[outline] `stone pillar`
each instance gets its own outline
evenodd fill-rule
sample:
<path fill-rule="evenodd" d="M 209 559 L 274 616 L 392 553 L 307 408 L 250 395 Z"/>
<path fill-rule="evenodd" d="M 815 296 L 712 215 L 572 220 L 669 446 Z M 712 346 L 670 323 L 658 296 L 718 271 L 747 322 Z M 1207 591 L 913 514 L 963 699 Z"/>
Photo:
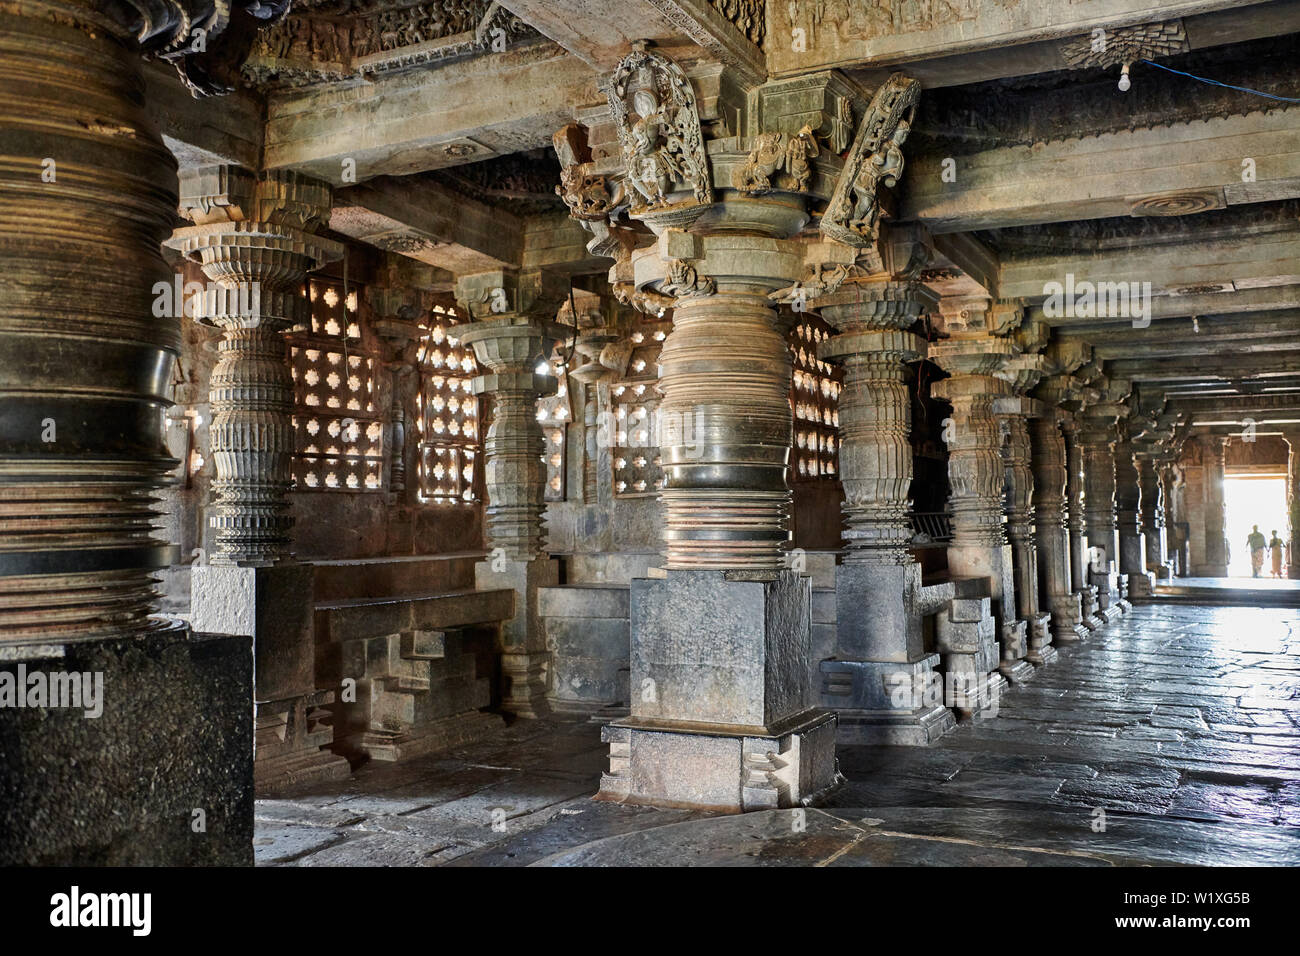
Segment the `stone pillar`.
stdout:
<path fill-rule="evenodd" d="M 1072 587 L 1069 537 L 1066 506 L 1067 460 L 1066 445 L 1061 425 L 1064 414 L 1049 406 L 1045 413 L 1032 420 L 1030 431 L 1033 486 L 1034 524 L 1037 548 L 1039 594 L 1045 599 L 1051 614 L 1051 629 L 1055 642 L 1067 643 L 1085 638 L 1089 630 L 1083 626 L 1080 595 Z"/>
<path fill-rule="evenodd" d="M 1097 587 L 1097 614 L 1109 623 L 1123 612 L 1116 570 L 1117 532 L 1115 506 L 1115 422 L 1123 407 L 1113 403 L 1101 403 L 1087 409 L 1079 436 L 1083 450 L 1084 522 L 1088 553 L 1088 581 Z"/>
<path fill-rule="evenodd" d="M 501 637 L 502 707 L 522 717 L 538 717 L 550 712 L 546 697 L 549 655 L 538 610 L 538 588 L 559 585 L 559 563 L 543 552 L 545 496 L 544 434 L 536 415 L 539 396 L 552 394 L 559 384 L 543 362 L 564 330 L 553 321 L 563 295 L 553 277 L 492 272 L 459 278 L 456 291 L 462 308 L 474 321 L 456 328 L 461 341 L 472 346 L 483 373 L 473 380 L 474 394 L 492 396 L 492 415 L 484 443 L 486 503 L 484 527 L 488 558 L 475 566 L 478 589 L 508 588 L 516 593 L 515 616 L 503 624 Z M 492 312 L 493 304 L 507 311 Z"/>
<path fill-rule="evenodd" d="M 1202 475 L 1204 542 L 1203 563 L 1192 571 L 1196 576 L 1209 577 L 1223 577 L 1227 575 L 1228 554 L 1225 534 L 1224 483 L 1228 438 L 1210 435 L 1200 436 L 1203 468 Z M 1237 546 L 1244 548 L 1243 542 Z"/>
<path fill-rule="evenodd" d="M 1083 452 L 1079 425 L 1075 414 L 1062 419 L 1062 430 L 1066 440 L 1067 468 L 1066 495 L 1066 517 L 1071 577 L 1071 583 L 1080 598 L 1081 622 L 1087 630 L 1095 630 L 1105 623 L 1098 614 L 1098 588 L 1090 582 L 1084 519 Z"/>
<path fill-rule="evenodd" d="M 1144 542 L 1144 568 L 1154 576 L 1157 582 L 1166 581 L 1172 574 L 1166 560 L 1166 534 L 1161 452 L 1151 452 L 1138 452 L 1135 459 L 1140 493 L 1140 527 Z"/>
<path fill-rule="evenodd" d="M 611 765 L 601 784 L 599 799 L 735 811 L 796 806 L 819 799 L 840 781 L 834 756 L 835 716 L 814 706 L 811 658 L 810 578 L 789 567 L 784 552 L 790 495 L 786 479 L 792 436 L 790 355 L 773 302 L 815 299 L 830 285 L 821 268 L 830 260 L 842 280 L 856 249 L 796 240 L 816 209 L 835 208 L 822 222 L 823 231 L 854 203 L 829 202 L 859 184 L 860 209 L 875 193 L 864 145 L 868 128 L 888 137 L 914 109 L 920 86 L 896 76 L 872 103 L 848 157 L 814 176 L 812 160 L 821 153 L 812 129 L 843 114 L 854 91 L 830 73 L 801 83 L 797 94 L 779 81 L 750 93 L 756 136 L 736 139 L 727 110 L 711 114 L 711 129 L 723 137 L 705 144 L 694 84 L 674 62 L 639 42 L 618 66 L 608 84 L 613 130 L 599 135 L 621 144 L 621 183 L 610 189 L 577 136 L 560 149 L 562 191 L 576 217 L 590 221 L 595 247 L 617 256 L 610 278 L 628 302 L 664 301 L 674 309 L 673 328 L 661 350 L 657 431 L 663 469 L 664 567 L 631 582 L 631 714 L 605 727 Z M 646 225 L 658 239 L 652 246 L 615 248 L 604 239 L 619 229 L 598 212 L 625 194 L 629 217 Z M 784 157 L 779 170 L 764 163 L 774 148 Z"/>
<path fill-rule="evenodd" d="M 1013 397 L 1001 399 L 995 405 L 996 416 L 1007 431 L 1001 454 L 1006 468 L 1006 533 L 1011 543 L 1011 558 L 1015 579 L 1015 610 L 1026 628 L 1028 647 L 1027 660 L 1036 665 L 1053 662 L 1058 655 L 1052 644 L 1052 615 L 1043 613 L 1039 604 L 1039 558 L 1034 521 L 1034 455 L 1030 438 L 1030 421 L 1047 414 L 1047 406 L 1025 394 L 1036 385 L 1049 365 L 1044 355 L 1024 354 L 1010 360 L 999 375 L 1011 384 Z"/>
<path fill-rule="evenodd" d="M 293 519 L 290 509 L 293 388 L 284 330 L 309 322 L 309 301 L 301 294 L 306 273 L 343 254 L 340 244 L 316 234 L 328 219 L 332 196 L 329 185 L 286 169 L 258 174 L 226 165 L 187 170 L 181 177 L 181 213 L 195 224 L 177 230 L 166 243 L 201 265 L 210 286 L 194 304 L 195 319 L 223 330 L 219 359 L 209 380 L 212 418 L 209 434 L 215 470 L 211 524 L 216 530 L 207 563 L 191 569 L 191 619 L 195 629 L 254 637 L 256 722 L 255 781 L 264 793 L 288 784 L 346 777 L 348 762 L 322 749 L 334 739 L 326 705 L 333 702 L 333 691 L 316 691 L 314 673 L 312 569 L 295 561 L 289 549 Z"/>
<path fill-rule="evenodd" d="M 835 293 L 814 303 L 822 316 L 841 333 L 821 345 L 820 357 L 841 363 L 845 377 L 839 405 L 840 430 L 839 469 L 845 493 L 844 514 L 846 547 L 836 573 L 836 655 L 821 664 L 823 705 L 836 709 L 839 720 L 838 740 L 848 743 L 927 744 L 955 725 L 955 718 L 942 701 L 936 669 L 940 656 L 925 652 L 922 613 L 925 604 L 920 569 L 908 549 L 911 534 L 907 517 L 912 479 L 911 408 L 906 363 L 922 357 L 926 343 L 909 330 L 922 310 L 933 304 L 933 296 L 920 282 L 849 282 Z"/>
<path fill-rule="evenodd" d="M 229 16 L 199 2 L 126 3 L 28 0 L 0 7 L 0 448 L 0 671 L 22 687 L 38 670 L 50 678 L 93 674 L 102 680 L 101 711 L 90 720 L 80 707 L 1 707 L 0 864 L 252 865 L 252 650 L 247 637 L 194 634 L 181 623 L 157 618 L 153 573 L 179 561 L 178 548 L 155 538 L 158 492 L 176 467 L 163 439 L 164 408 L 180 345 L 181 309 L 158 244 L 171 232 L 176 210 L 176 167 L 146 106 L 138 49 L 185 51 L 193 24 L 206 24 L 212 45 Z M 190 818 L 195 807 L 207 810 L 208 830 L 196 838 Z"/>
<path fill-rule="evenodd" d="M 1128 580 L 1128 594 L 1137 598 L 1149 598 L 1154 592 L 1154 576 L 1147 571 L 1145 562 L 1146 546 L 1141 519 L 1141 493 L 1138 467 L 1135 460 L 1136 448 L 1130 438 L 1125 434 L 1115 443 L 1116 491 L 1116 508 L 1118 539 L 1118 567 L 1120 574 Z"/>
<path fill-rule="evenodd" d="M 964 642 L 950 647 L 944 666 L 977 681 L 997 668 L 1006 679 L 1018 681 L 1032 677 L 1025 623 L 1017 619 L 1012 556 L 1003 515 L 1004 469 L 1001 450 L 1001 430 L 994 414 L 994 402 L 1011 396 L 1011 386 L 996 375 L 1017 352 L 1015 345 L 1006 335 L 1020 318 L 1017 309 L 1013 320 L 986 299 L 944 300 L 940 306 L 944 328 L 951 336 L 931 346 L 930 357 L 951 376 L 932 386 L 932 395 L 953 405 L 948 431 L 950 498 L 953 539 L 947 550 L 950 575 L 959 582 L 959 597 L 974 597 L 976 592 L 962 593 L 962 582 L 978 582 L 980 596 L 989 598 L 995 625 L 994 633 L 972 646 Z M 1000 693 L 1002 676 L 993 673 L 992 694 Z"/>
<path fill-rule="evenodd" d="M 145 634 L 168 626 L 149 616 L 155 609 L 153 572 L 178 562 L 178 548 L 155 539 L 156 495 L 174 466 L 163 439 L 163 416 L 180 342 L 178 308 L 158 309 L 157 291 L 172 284 L 157 244 L 169 233 L 175 212 L 175 164 L 145 111 L 137 57 L 97 23 L 104 15 L 74 1 L 67 3 L 7 5 L 0 15 L 0 143 L 2 147 L 0 326 L 0 642 L 25 642 Z"/>

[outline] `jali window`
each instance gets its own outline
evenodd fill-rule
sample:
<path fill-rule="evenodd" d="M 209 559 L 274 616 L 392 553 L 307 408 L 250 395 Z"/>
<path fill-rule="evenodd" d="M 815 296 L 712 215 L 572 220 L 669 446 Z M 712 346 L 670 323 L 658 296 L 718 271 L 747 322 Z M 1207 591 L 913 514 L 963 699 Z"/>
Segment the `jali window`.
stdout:
<path fill-rule="evenodd" d="M 298 490 L 381 491 L 383 458 L 383 423 L 375 404 L 375 379 L 378 363 L 377 356 L 364 340 L 358 313 L 358 289 L 327 279 L 312 278 L 303 293 L 311 300 L 311 329 L 288 335 L 295 392 L 293 476 Z"/>
<path fill-rule="evenodd" d="M 834 481 L 838 476 L 838 404 L 843 378 L 841 370 L 817 358 L 817 345 L 833 335 L 833 329 L 822 319 L 811 314 L 802 314 L 789 334 L 792 363 L 792 384 L 790 398 L 793 416 L 793 445 L 791 459 L 791 477 L 793 481 L 825 479 Z"/>
<path fill-rule="evenodd" d="M 663 486 L 664 477 L 657 439 L 655 418 L 659 397 L 655 389 L 658 378 L 658 360 L 663 343 L 671 329 L 671 321 L 641 322 L 630 335 L 633 347 L 625 379 L 610 386 L 610 396 L 614 418 L 614 442 L 612 450 L 613 477 L 615 494 L 621 497 L 633 497 L 657 494 Z"/>
<path fill-rule="evenodd" d="M 472 504 L 479 499 L 481 450 L 480 398 L 472 393 L 471 384 L 479 369 L 472 348 L 462 344 L 454 332 L 459 321 L 454 309 L 433 306 L 418 355 L 421 383 L 417 421 L 419 443 L 419 493 L 421 500 L 447 505 Z"/>
<path fill-rule="evenodd" d="M 556 394 L 541 397 L 537 404 L 537 418 L 542 427 L 545 443 L 543 458 L 546 470 L 545 501 L 562 501 L 565 497 L 566 463 L 566 434 L 571 414 L 566 375 L 566 363 L 563 357 L 555 357 L 540 364 L 537 372 L 553 375 L 559 382 Z"/>

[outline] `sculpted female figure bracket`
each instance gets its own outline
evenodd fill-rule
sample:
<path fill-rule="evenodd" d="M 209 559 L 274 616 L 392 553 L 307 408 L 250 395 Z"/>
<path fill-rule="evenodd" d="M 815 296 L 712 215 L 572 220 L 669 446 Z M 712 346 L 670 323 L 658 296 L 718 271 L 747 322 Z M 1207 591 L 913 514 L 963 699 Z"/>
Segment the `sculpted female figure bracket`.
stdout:
<path fill-rule="evenodd" d="M 611 112 L 619 133 L 626 170 L 626 181 L 634 194 L 633 217 L 658 211 L 683 211 L 695 216 L 712 203 L 712 184 L 694 92 L 690 82 L 678 66 L 660 54 L 644 49 L 635 49 L 625 57 L 612 75 L 608 94 Z M 692 200 L 673 202 L 671 194 L 690 189 Z"/>
<path fill-rule="evenodd" d="M 906 140 L 920 95 L 920 83 L 901 74 L 893 74 L 877 91 L 859 127 L 820 227 L 825 237 L 859 248 L 871 246 L 877 238 L 879 225 L 879 190 L 881 186 L 893 187 L 901 176 L 904 162 L 901 146 Z"/>

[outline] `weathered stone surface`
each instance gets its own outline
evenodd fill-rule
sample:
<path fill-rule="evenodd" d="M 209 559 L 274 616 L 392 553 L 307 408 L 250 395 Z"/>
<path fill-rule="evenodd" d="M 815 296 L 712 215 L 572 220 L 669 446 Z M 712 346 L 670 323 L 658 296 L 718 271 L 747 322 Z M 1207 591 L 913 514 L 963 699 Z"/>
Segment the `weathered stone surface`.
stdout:
<path fill-rule="evenodd" d="M 98 717 L 79 707 L 0 707 L 0 861 L 7 865 L 108 865 L 112 866 L 249 865 L 253 858 L 253 653 L 249 637 L 191 634 L 178 627 L 147 636 L 71 643 L 23 660 L 0 660 L 0 679 L 14 680 L 21 665 L 29 676 L 37 672 L 98 675 L 103 682 Z"/>

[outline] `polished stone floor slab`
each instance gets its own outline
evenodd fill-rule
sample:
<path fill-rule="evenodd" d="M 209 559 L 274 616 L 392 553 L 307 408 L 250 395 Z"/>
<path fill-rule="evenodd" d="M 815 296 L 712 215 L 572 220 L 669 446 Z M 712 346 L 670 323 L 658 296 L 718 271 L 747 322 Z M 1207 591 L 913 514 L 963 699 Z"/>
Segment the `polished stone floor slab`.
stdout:
<path fill-rule="evenodd" d="M 997 715 L 960 726 L 931 748 L 839 748 L 846 784 L 821 808 L 729 816 L 593 802 L 605 755 L 596 724 L 572 718 L 520 721 L 479 744 L 397 765 L 366 765 L 347 781 L 257 802 L 257 860 L 262 865 L 799 865 L 832 866 L 943 865 L 947 866 L 1300 865 L 1300 611 L 1280 608 L 1211 608 L 1146 604 L 1082 643 L 1065 648 L 1057 661 L 1003 696 Z"/>

